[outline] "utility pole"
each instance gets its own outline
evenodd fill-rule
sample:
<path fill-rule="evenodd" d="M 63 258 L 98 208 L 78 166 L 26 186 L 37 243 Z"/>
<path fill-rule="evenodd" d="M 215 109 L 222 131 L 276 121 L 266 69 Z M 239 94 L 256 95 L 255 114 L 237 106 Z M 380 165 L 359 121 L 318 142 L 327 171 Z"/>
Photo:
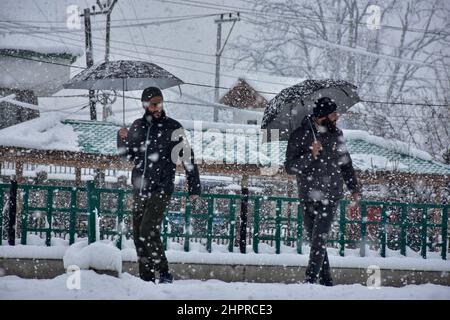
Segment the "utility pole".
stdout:
<path fill-rule="evenodd" d="M 109 62 L 110 46 L 110 35 L 111 15 L 112 11 L 114 7 L 117 2 L 117 0 L 113 0 L 111 4 L 111 0 L 107 0 L 106 4 L 101 4 L 100 0 L 97 0 L 97 4 L 101 9 L 102 11 L 98 14 L 106 14 L 106 37 L 105 42 L 106 40 L 105 47 L 105 62 Z"/>
<path fill-rule="evenodd" d="M 96 1 L 101 10 L 103 14 L 106 14 L 106 23 L 105 54 L 105 62 L 109 62 L 110 48 L 110 36 L 111 14 L 114 7 L 118 0 L 113 0 L 111 4 L 111 0 L 107 0 L 107 2 L 103 4 L 98 0 Z M 103 93 L 101 100 L 103 106 L 102 121 L 106 121 L 109 115 L 112 115 L 111 104 L 108 104 L 108 102 L 113 103 L 116 99 L 110 99 L 110 95 Z"/>
<path fill-rule="evenodd" d="M 93 15 L 106 14 L 106 28 L 105 51 L 105 62 L 109 62 L 110 48 L 110 36 L 111 14 L 114 7 L 118 0 L 108 0 L 104 3 L 101 3 L 100 0 L 97 0 L 97 4 L 101 11 L 95 11 L 95 6 L 91 6 L 93 11 L 92 13 L 89 8 L 84 9 L 84 13 L 79 16 L 84 17 L 85 27 L 86 53 L 86 63 L 88 68 L 94 64 L 93 55 L 91 22 L 90 17 Z M 96 105 L 95 90 L 89 90 L 90 112 L 90 116 L 91 120 L 97 120 Z M 106 117 L 106 104 L 109 98 L 104 96 L 102 101 L 106 101 L 103 106 L 103 121 Z"/>
<path fill-rule="evenodd" d="M 90 9 L 86 8 L 83 13 L 85 28 L 85 36 L 86 58 L 86 64 L 89 69 L 94 63 L 93 59 L 92 36 L 91 24 L 90 15 Z M 96 105 L 95 98 L 95 94 L 94 90 L 89 90 L 90 120 L 97 120 Z"/>
<path fill-rule="evenodd" d="M 217 103 L 219 99 L 220 74 L 220 59 L 226 45 L 236 22 L 240 20 L 240 12 L 232 13 L 221 14 L 219 18 L 214 21 L 217 25 L 217 35 L 216 58 L 216 62 L 215 83 L 215 102 Z M 222 28 L 222 24 L 227 22 L 233 22 L 232 26 L 223 45 L 221 40 Z M 218 111 L 217 107 L 214 107 L 214 122 L 218 122 Z"/>

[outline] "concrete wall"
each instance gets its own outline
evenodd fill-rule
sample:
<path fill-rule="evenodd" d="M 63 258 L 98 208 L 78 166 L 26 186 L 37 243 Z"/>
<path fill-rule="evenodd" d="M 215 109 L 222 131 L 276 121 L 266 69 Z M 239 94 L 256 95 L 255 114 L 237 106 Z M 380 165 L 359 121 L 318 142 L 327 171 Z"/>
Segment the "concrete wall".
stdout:
<path fill-rule="evenodd" d="M 197 279 L 201 280 L 216 279 L 228 282 L 291 283 L 300 283 L 304 277 L 305 267 L 290 266 L 286 267 L 280 266 L 234 265 L 192 264 L 171 263 L 170 267 L 175 279 L 181 280 L 188 279 Z M 47 279 L 57 277 L 65 272 L 62 260 L 38 259 L 10 259 L 0 258 L 0 270 L 2 275 L 16 275 L 23 278 Z M 432 271 L 388 270 L 381 269 L 381 285 L 398 287 L 410 284 L 419 284 L 430 283 L 450 286 L 450 274 L 446 272 Z M 368 276 L 365 268 L 332 268 L 332 273 L 335 284 L 358 284 L 367 285 Z M 138 276 L 137 262 L 123 262 L 123 271 Z M 99 272 L 117 276 L 114 272 L 97 271 Z"/>

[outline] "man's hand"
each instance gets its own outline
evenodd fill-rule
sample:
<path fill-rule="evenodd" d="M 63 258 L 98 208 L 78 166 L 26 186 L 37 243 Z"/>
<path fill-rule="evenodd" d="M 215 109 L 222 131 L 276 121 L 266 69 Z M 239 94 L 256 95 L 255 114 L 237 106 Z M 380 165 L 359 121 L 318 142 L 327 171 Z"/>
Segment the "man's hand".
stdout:
<path fill-rule="evenodd" d="M 310 148 L 312 151 L 313 156 L 316 160 L 319 154 L 322 149 L 322 145 L 320 141 L 315 139 L 311 147 Z"/>
<path fill-rule="evenodd" d="M 359 207 L 360 196 L 359 193 L 355 192 L 356 193 L 352 193 L 350 197 L 351 202 L 348 207 L 352 210 L 360 208 Z"/>
<path fill-rule="evenodd" d="M 127 137 L 128 133 L 128 129 L 124 127 L 120 129 L 119 132 L 119 137 L 123 140 L 125 140 Z"/>

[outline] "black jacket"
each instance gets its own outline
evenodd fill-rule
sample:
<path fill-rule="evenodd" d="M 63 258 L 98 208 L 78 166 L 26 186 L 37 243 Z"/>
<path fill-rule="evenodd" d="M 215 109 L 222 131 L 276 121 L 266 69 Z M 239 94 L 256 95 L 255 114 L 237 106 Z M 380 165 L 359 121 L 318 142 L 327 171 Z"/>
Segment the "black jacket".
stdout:
<path fill-rule="evenodd" d="M 330 132 L 326 130 L 319 132 L 314 124 L 313 119 L 309 116 L 305 116 L 300 127 L 298 128 L 290 135 L 286 152 L 285 170 L 289 174 L 296 174 L 299 194 L 299 198 L 305 201 L 324 200 L 337 201 L 343 198 L 343 180 L 352 192 L 359 192 L 359 188 L 357 180 L 350 155 L 346 149 L 342 132 L 339 128 L 334 132 Z M 321 142 L 323 149 L 315 160 L 310 149 L 314 140 L 313 130 L 316 136 L 316 138 Z"/>
<path fill-rule="evenodd" d="M 134 162 L 135 166 L 132 172 L 132 183 L 134 191 L 147 197 L 151 194 L 160 192 L 171 193 L 174 191 L 174 184 L 177 160 L 183 156 L 183 149 L 189 148 L 189 144 L 184 136 L 184 130 L 181 124 L 177 121 L 166 116 L 164 111 L 159 119 L 154 118 L 150 121 L 147 120 L 145 115 L 141 118 L 135 120 L 129 130 L 126 141 L 118 142 L 119 152 L 122 156 Z M 191 148 L 190 157 L 182 161 L 187 177 L 189 194 L 199 195 L 201 190 L 198 167 L 194 162 L 194 154 Z M 172 162 L 172 152 L 175 156 Z M 147 146 L 144 145 L 147 140 Z"/>

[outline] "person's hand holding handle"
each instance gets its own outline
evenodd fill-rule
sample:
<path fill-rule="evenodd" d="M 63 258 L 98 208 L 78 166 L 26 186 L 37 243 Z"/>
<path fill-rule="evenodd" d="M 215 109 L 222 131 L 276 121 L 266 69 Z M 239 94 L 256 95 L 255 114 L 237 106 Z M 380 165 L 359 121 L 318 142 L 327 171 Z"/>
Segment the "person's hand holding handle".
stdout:
<path fill-rule="evenodd" d="M 124 127 L 120 129 L 119 132 L 119 137 L 123 140 L 125 140 L 127 137 L 128 133 L 128 129 L 125 127 Z"/>
<path fill-rule="evenodd" d="M 359 193 L 355 192 L 351 194 L 350 199 L 351 201 L 348 207 L 351 211 L 356 210 L 357 210 L 358 216 L 360 215 L 360 209 L 359 205 L 360 197 Z"/>
<path fill-rule="evenodd" d="M 310 148 L 312 152 L 314 159 L 318 159 L 317 158 L 319 154 L 322 149 L 322 145 L 320 141 L 316 139 L 315 139 L 311 147 Z"/>

